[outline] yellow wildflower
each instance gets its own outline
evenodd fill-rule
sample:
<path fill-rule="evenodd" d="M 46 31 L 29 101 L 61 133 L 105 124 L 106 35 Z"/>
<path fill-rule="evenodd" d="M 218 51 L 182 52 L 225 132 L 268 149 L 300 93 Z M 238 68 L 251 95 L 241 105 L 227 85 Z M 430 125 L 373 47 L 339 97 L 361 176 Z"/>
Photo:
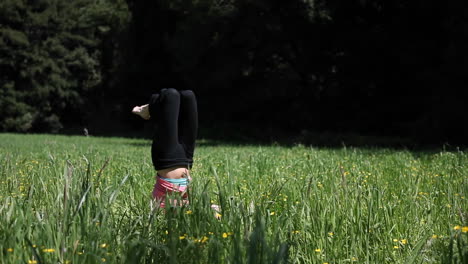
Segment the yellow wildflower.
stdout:
<path fill-rule="evenodd" d="M 403 244 L 407 244 L 407 239 L 402 239 L 400 242 Z"/>
<path fill-rule="evenodd" d="M 13 252 L 14 251 L 13 248 L 9 248 L 8 247 L 7 252 Z"/>
<path fill-rule="evenodd" d="M 315 252 L 320 253 L 322 250 L 319 248 L 318 248 L 314 250 Z"/>
<path fill-rule="evenodd" d="M 222 235 L 223 238 L 227 238 L 228 236 L 228 234 L 224 232 Z"/>
<path fill-rule="evenodd" d="M 432 235 L 433 240 L 434 239 L 438 238 L 438 236 L 436 235 Z"/>
<path fill-rule="evenodd" d="M 275 212 L 270 212 L 271 217 L 272 216 L 275 215 Z"/>
<path fill-rule="evenodd" d="M 188 215 L 193 213 L 192 210 L 188 210 L 187 209 L 186 214 L 188 214 Z"/>
<path fill-rule="evenodd" d="M 333 236 L 335 234 L 332 232 L 328 232 L 329 237 L 330 236 Z"/>
<path fill-rule="evenodd" d="M 103 262 L 106 262 L 106 259 L 105 258 L 101 258 L 102 263 Z"/>
<path fill-rule="evenodd" d="M 460 230 L 461 228 L 461 226 L 457 225 L 452 229 L 456 230 Z"/>
<path fill-rule="evenodd" d="M 463 226 L 465 227 L 461 227 L 463 228 L 461 229 L 463 233 L 467 233 L 468 231 L 468 226 Z"/>
<path fill-rule="evenodd" d="M 35 260 L 30 260 L 29 259 L 28 264 L 37 264 L 37 261 Z"/>
<path fill-rule="evenodd" d="M 106 248 L 108 245 L 105 243 L 104 243 L 99 246 L 102 248 Z"/>
<path fill-rule="evenodd" d="M 206 236 L 203 236 L 201 240 L 201 243 L 204 243 L 208 241 L 210 239 Z"/>
<path fill-rule="evenodd" d="M 395 246 L 392 248 L 397 249 L 399 248 L 399 246 Z"/>
<path fill-rule="evenodd" d="M 183 236 L 179 236 L 179 239 L 182 240 L 186 238 L 184 234 Z"/>
<path fill-rule="evenodd" d="M 56 252 L 55 251 L 55 249 L 51 248 L 49 249 L 43 249 L 43 252 L 48 253 Z"/>

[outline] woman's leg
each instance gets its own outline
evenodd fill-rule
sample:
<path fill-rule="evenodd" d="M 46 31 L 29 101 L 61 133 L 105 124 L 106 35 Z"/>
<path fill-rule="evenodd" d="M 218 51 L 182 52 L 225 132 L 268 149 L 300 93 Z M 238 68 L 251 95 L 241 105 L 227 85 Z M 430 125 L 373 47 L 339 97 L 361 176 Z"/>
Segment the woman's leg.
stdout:
<path fill-rule="evenodd" d="M 166 89 L 162 89 L 159 94 L 152 95 L 149 104 L 150 119 L 153 123 L 154 129 L 153 139 L 151 151 L 153 164 L 157 170 L 158 159 L 163 158 L 170 157 L 178 145 L 178 125 L 180 101 L 180 93 L 175 89 L 170 88 Z"/>
<path fill-rule="evenodd" d="M 180 99 L 181 103 L 180 107 L 179 126 L 179 139 L 180 143 L 184 145 L 186 155 L 190 162 L 189 166 L 192 165 L 196 139 L 198 130 L 198 116 L 197 101 L 194 93 L 190 90 L 181 90 L 180 93 Z"/>

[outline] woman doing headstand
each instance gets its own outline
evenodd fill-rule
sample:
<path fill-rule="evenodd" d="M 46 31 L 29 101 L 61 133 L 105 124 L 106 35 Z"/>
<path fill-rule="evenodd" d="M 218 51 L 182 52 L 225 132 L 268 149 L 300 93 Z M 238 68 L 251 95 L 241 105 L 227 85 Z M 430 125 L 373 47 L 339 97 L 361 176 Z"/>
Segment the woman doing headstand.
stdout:
<path fill-rule="evenodd" d="M 156 182 L 152 194 L 153 198 L 164 208 L 166 195 L 172 193 L 179 193 L 181 198 L 171 200 L 171 205 L 175 206 L 179 200 L 183 204 L 188 203 L 188 196 L 187 189 L 191 179 L 189 170 L 191 169 L 193 162 L 193 158 L 198 127 L 198 120 L 197 103 L 195 95 L 192 90 L 177 90 L 173 88 L 165 88 L 158 93 L 151 96 L 148 104 L 134 107 L 132 112 L 146 120 L 150 120 L 154 128 L 152 145 L 151 150 L 152 163 L 156 171 Z"/>

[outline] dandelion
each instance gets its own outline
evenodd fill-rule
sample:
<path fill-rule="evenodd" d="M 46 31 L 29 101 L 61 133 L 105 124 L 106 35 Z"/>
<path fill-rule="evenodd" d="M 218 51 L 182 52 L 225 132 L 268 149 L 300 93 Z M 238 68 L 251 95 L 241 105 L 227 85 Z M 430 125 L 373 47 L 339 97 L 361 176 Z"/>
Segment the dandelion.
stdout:
<path fill-rule="evenodd" d="M 199 241 L 202 243 L 204 243 L 208 241 L 210 239 L 206 236 L 203 236 L 201 240 Z"/>
<path fill-rule="evenodd" d="M 215 218 L 220 219 L 222 216 L 223 215 L 219 213 L 215 213 Z"/>
<path fill-rule="evenodd" d="M 104 243 L 99 246 L 102 248 L 106 248 L 108 245 L 105 243 Z"/>
<path fill-rule="evenodd" d="M 328 232 L 328 234 L 331 238 L 334 234 L 333 232 Z"/>
<path fill-rule="evenodd" d="M 393 239 L 393 242 L 398 242 L 398 239 Z"/>
<path fill-rule="evenodd" d="M 275 215 L 275 212 L 270 212 L 271 217 L 272 216 Z"/>
<path fill-rule="evenodd" d="M 13 252 L 14 251 L 13 248 L 9 248 L 8 247 L 7 252 Z"/>
<path fill-rule="evenodd" d="M 182 240 L 186 238 L 186 237 L 187 236 L 183 235 L 178 237 L 180 238 L 178 239 Z"/>
<path fill-rule="evenodd" d="M 461 226 L 457 225 L 452 229 L 456 230 L 460 230 L 461 228 Z"/>
<path fill-rule="evenodd" d="M 301 232 L 297 230 L 290 232 L 294 234 L 299 234 Z"/>
<path fill-rule="evenodd" d="M 403 239 L 400 241 L 403 245 L 407 244 L 407 239 Z"/>
<path fill-rule="evenodd" d="M 28 264 L 37 264 L 37 261 L 35 260 L 28 260 Z"/>
<path fill-rule="evenodd" d="M 51 253 L 55 252 L 55 249 L 51 248 L 47 249 L 43 249 L 43 252 L 47 253 Z"/>
<path fill-rule="evenodd" d="M 432 235 L 432 239 L 435 239 L 439 237 L 436 235 Z"/>
<path fill-rule="evenodd" d="M 227 238 L 230 234 L 230 233 L 228 233 L 224 232 L 222 235 L 223 238 Z M 233 233 L 231 233 L 231 234 L 232 234 Z"/>
<path fill-rule="evenodd" d="M 320 253 L 322 250 L 319 248 L 318 248 L 314 250 L 316 253 Z"/>
<path fill-rule="evenodd" d="M 468 226 L 465 226 L 461 228 L 461 229 L 463 233 L 467 233 L 468 231 Z"/>
<path fill-rule="evenodd" d="M 187 210 L 186 213 L 188 215 L 192 214 L 193 213 L 192 210 Z"/>
<path fill-rule="evenodd" d="M 392 248 L 396 249 L 399 249 L 399 246 L 395 246 Z"/>

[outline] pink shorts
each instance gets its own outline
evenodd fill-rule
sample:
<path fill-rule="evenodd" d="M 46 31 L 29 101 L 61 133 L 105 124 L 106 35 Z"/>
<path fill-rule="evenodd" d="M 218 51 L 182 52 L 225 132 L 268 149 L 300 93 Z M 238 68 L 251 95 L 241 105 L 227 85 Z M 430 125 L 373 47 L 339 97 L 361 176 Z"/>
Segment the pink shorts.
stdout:
<path fill-rule="evenodd" d="M 169 201 L 172 206 L 185 205 L 189 203 L 188 198 L 188 186 L 180 186 L 176 184 L 171 183 L 165 180 L 158 175 L 156 178 L 156 182 L 153 189 L 152 194 L 153 198 L 160 203 L 160 208 L 165 208 L 166 197 L 169 193 L 170 198 Z M 188 177 L 188 182 L 190 182 L 192 178 Z"/>

